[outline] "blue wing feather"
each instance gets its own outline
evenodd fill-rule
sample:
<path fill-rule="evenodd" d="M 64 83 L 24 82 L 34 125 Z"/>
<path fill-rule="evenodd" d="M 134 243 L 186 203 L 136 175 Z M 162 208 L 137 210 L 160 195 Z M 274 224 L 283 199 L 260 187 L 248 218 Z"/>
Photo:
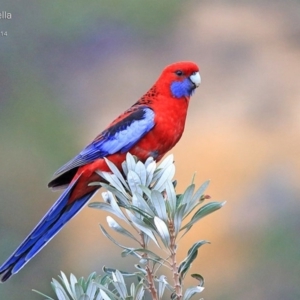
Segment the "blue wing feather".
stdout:
<path fill-rule="evenodd" d="M 90 144 L 85 148 L 75 157 L 70 161 L 55 172 L 54 176 L 59 176 L 72 169 L 86 164 L 92 162 L 97 159 L 119 152 L 123 153 L 127 151 L 143 137 L 147 133 L 154 127 L 154 111 L 148 107 L 140 106 L 130 114 L 118 122 L 115 123 L 103 132 Z"/>
<path fill-rule="evenodd" d="M 70 219 L 74 217 L 93 195 L 96 191 L 91 192 L 72 203 L 68 204 L 69 197 L 73 187 L 76 183 L 78 179 L 69 186 L 54 204 L 38 224 L 21 244 L 15 251 L 0 267 L 0 274 L 5 273 L 1 279 L 2 283 L 3 282 L 10 278 L 14 274 L 18 272 L 25 264 L 43 248 L 60 230 Z"/>

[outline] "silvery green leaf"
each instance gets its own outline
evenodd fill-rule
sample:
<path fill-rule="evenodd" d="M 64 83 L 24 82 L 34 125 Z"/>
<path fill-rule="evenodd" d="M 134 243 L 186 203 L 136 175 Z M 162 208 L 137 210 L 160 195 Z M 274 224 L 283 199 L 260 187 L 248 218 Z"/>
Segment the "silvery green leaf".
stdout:
<path fill-rule="evenodd" d="M 142 300 L 144 295 L 144 290 L 145 292 L 143 280 L 142 279 L 136 287 L 135 292 L 133 296 L 134 296 L 134 300 Z"/>
<path fill-rule="evenodd" d="M 144 194 L 149 198 L 151 198 L 151 191 L 148 187 L 142 186 L 140 186 L 141 189 Z"/>
<path fill-rule="evenodd" d="M 176 237 L 180 229 L 183 219 L 183 217 L 187 204 L 182 204 L 184 205 L 180 205 L 178 209 L 177 207 L 176 213 L 175 211 L 174 222 L 175 235 Z"/>
<path fill-rule="evenodd" d="M 109 235 L 107 231 L 101 226 L 103 225 L 100 225 L 101 230 L 104 235 L 116 245 L 120 247 L 121 248 L 126 249 L 128 248 L 120 244 L 114 239 L 113 239 L 111 235 Z"/>
<path fill-rule="evenodd" d="M 185 277 L 186 273 L 189 269 L 191 266 L 191 265 L 196 258 L 198 254 L 198 249 L 203 245 L 209 243 L 209 242 L 205 240 L 202 240 L 197 242 L 189 249 L 187 257 L 181 262 L 178 268 L 178 273 L 180 273 L 180 277 L 183 278 Z"/>
<path fill-rule="evenodd" d="M 70 299 L 64 290 L 60 287 L 56 287 L 55 290 L 56 295 L 58 299 L 59 300 L 70 300 Z"/>
<path fill-rule="evenodd" d="M 133 297 L 135 293 L 135 286 L 133 282 L 130 287 L 130 293 Z"/>
<path fill-rule="evenodd" d="M 147 275 L 147 274 L 146 270 L 139 265 L 137 264 L 135 264 L 134 267 L 145 275 Z"/>
<path fill-rule="evenodd" d="M 140 264 L 144 265 L 149 261 L 147 259 L 143 258 L 141 258 L 139 262 Z"/>
<path fill-rule="evenodd" d="M 139 177 L 134 171 L 130 170 L 129 171 L 127 177 L 128 185 L 129 183 L 130 191 L 133 193 L 142 193 L 140 186 L 141 186 L 141 181 Z"/>
<path fill-rule="evenodd" d="M 89 207 L 98 209 L 106 211 L 111 213 L 119 217 L 128 223 L 128 222 L 127 218 L 123 215 L 123 217 L 120 216 L 119 212 L 114 210 L 111 206 L 112 205 L 102 202 L 93 202 L 89 204 Z M 126 220 L 123 219 L 125 218 Z"/>
<path fill-rule="evenodd" d="M 148 256 L 156 260 L 157 261 L 159 261 L 163 259 L 152 251 L 144 248 L 129 248 L 123 251 L 124 253 L 126 250 L 126 255 L 128 255 L 132 253 L 133 251 L 134 253 L 141 252 L 147 254 Z M 138 253 L 139 257 L 142 257 L 139 255 Z"/>
<path fill-rule="evenodd" d="M 88 186 L 101 186 L 101 182 L 94 181 L 96 182 L 92 182 L 88 183 Z"/>
<path fill-rule="evenodd" d="M 157 213 L 158 217 L 166 222 L 167 222 L 168 217 L 167 216 L 165 201 L 161 193 L 156 190 L 152 190 L 151 193 L 151 201 Z"/>
<path fill-rule="evenodd" d="M 165 275 L 161 275 L 158 280 L 159 281 L 158 292 L 158 298 L 161 299 L 162 299 L 166 285 L 167 284 L 166 277 Z"/>
<path fill-rule="evenodd" d="M 143 236 L 145 248 L 146 246 L 147 248 L 150 241 L 150 238 L 146 235 Z"/>
<path fill-rule="evenodd" d="M 154 183 L 161 177 L 164 172 L 164 169 L 155 169 L 152 179 L 151 183 L 153 184 Z"/>
<path fill-rule="evenodd" d="M 80 296 L 79 300 L 88 300 L 93 299 L 88 296 L 84 294 Z"/>
<path fill-rule="evenodd" d="M 167 180 L 172 180 L 173 176 L 174 178 L 175 171 L 175 167 L 173 163 L 166 168 L 163 169 L 163 173 L 161 175 L 157 180 L 153 187 L 153 189 L 157 190 L 161 192 L 164 190 L 165 190 L 165 184 Z"/>
<path fill-rule="evenodd" d="M 130 211 L 127 210 L 127 213 L 132 222 L 134 226 L 141 230 L 141 231 L 152 239 L 159 248 L 159 245 L 153 233 L 152 232 L 153 229 L 148 225 L 140 219 L 139 219 L 133 215 Z"/>
<path fill-rule="evenodd" d="M 97 296 L 94 300 L 103 300 L 102 296 L 101 295 L 100 290 Z"/>
<path fill-rule="evenodd" d="M 204 287 L 198 286 L 194 287 L 191 287 L 186 290 L 183 297 L 183 300 L 188 300 L 192 298 L 196 293 L 199 293 L 203 291 L 204 289 Z"/>
<path fill-rule="evenodd" d="M 191 277 L 199 281 L 198 287 L 199 286 L 203 287 L 205 282 L 205 281 L 202 275 L 198 274 L 191 274 Z"/>
<path fill-rule="evenodd" d="M 148 164 L 146 167 L 146 172 L 147 174 L 145 187 L 146 186 L 148 187 L 151 183 L 153 178 L 154 172 L 156 168 L 156 163 L 154 160 L 153 162 Z"/>
<path fill-rule="evenodd" d="M 151 215 L 150 215 L 145 211 L 140 209 L 140 208 L 133 205 L 129 205 L 131 206 L 128 206 L 126 211 L 128 212 L 129 211 L 138 218 L 140 219 L 144 219 L 144 221 L 148 219 L 146 218 L 152 218 Z"/>
<path fill-rule="evenodd" d="M 45 300 L 54 300 L 54 299 L 46 295 L 41 292 L 34 289 L 32 289 L 32 291 L 44 297 L 46 297 Z"/>
<path fill-rule="evenodd" d="M 147 169 L 148 165 L 154 162 L 155 162 L 153 157 L 151 156 L 149 156 L 146 160 L 144 164 Z"/>
<path fill-rule="evenodd" d="M 138 161 L 135 167 L 135 172 L 138 176 L 140 180 L 141 184 L 141 185 L 145 186 L 146 184 L 146 177 L 147 177 L 145 165 L 140 161 Z"/>
<path fill-rule="evenodd" d="M 112 273 L 113 283 L 120 296 L 124 299 L 125 299 L 127 295 L 127 291 L 123 276 L 122 276 L 120 272 L 118 274 L 118 270 L 116 270 L 115 274 L 114 272 Z"/>
<path fill-rule="evenodd" d="M 108 287 L 105 286 L 96 282 L 95 281 L 96 286 L 100 289 L 100 293 L 103 299 L 106 300 L 115 300 L 119 299 L 116 295 L 109 290 Z M 106 295 L 106 299 L 105 297 Z M 104 293 L 101 293 L 102 292 Z"/>
<path fill-rule="evenodd" d="M 84 292 L 80 284 L 78 283 L 76 283 L 75 286 L 75 294 L 78 300 L 84 293 Z"/>
<path fill-rule="evenodd" d="M 171 217 L 173 217 L 176 209 L 176 195 L 174 187 L 171 181 L 172 180 L 167 180 L 165 185 L 166 189 L 167 197 L 168 201 L 171 211 Z"/>
<path fill-rule="evenodd" d="M 154 217 L 155 215 L 154 213 L 145 200 L 140 194 L 136 193 L 134 193 L 132 197 L 132 204 L 137 207 L 143 211 L 144 211 L 151 216 Z"/>
<path fill-rule="evenodd" d="M 99 176 L 103 178 L 107 181 L 114 187 L 118 190 L 124 195 L 126 196 L 127 195 L 126 191 L 123 186 L 121 182 L 116 175 L 108 172 L 96 171 L 96 172 Z"/>
<path fill-rule="evenodd" d="M 102 194 L 101 194 L 104 201 L 104 202 L 108 203 L 111 203 L 111 199 L 113 198 L 113 194 L 109 191 L 105 191 L 107 192 L 102 192 Z"/>
<path fill-rule="evenodd" d="M 34 289 L 32 289 L 32 291 L 44 297 L 46 297 L 45 300 L 56 300 L 46 295 L 41 292 Z"/>
<path fill-rule="evenodd" d="M 188 233 L 187 232 L 191 227 L 191 226 L 202 218 L 211 213 L 221 208 L 227 202 L 211 202 L 207 204 L 198 209 L 192 218 L 190 222 L 189 222 L 183 227 L 180 229 L 182 230 L 186 228 L 188 228 L 187 229 L 184 234 Z"/>
<path fill-rule="evenodd" d="M 129 203 L 128 199 L 128 195 L 127 194 L 125 195 L 115 188 L 108 184 L 101 182 L 101 186 L 107 190 L 111 192 L 112 192 L 112 194 L 126 205 L 130 204 Z"/>
<path fill-rule="evenodd" d="M 183 194 L 181 201 L 181 204 L 187 204 L 186 206 L 186 210 L 187 210 L 191 203 L 191 201 L 195 187 L 195 186 L 196 185 L 192 184 L 189 186 L 188 187 Z"/>
<path fill-rule="evenodd" d="M 129 255 L 135 256 L 136 257 L 140 259 L 143 257 L 136 252 L 132 250 L 135 250 L 132 248 L 126 248 L 128 249 L 124 249 L 121 253 L 121 256 L 124 257 L 128 256 Z"/>
<path fill-rule="evenodd" d="M 64 287 L 69 294 L 72 295 L 72 291 L 68 280 L 64 272 L 61 271 L 61 276 L 58 277 L 61 279 L 61 280 L 64 286 Z"/>
<path fill-rule="evenodd" d="M 123 176 L 119 170 L 115 165 L 116 164 L 114 164 L 106 158 L 104 156 L 104 159 L 106 163 L 112 172 L 114 174 L 115 174 L 120 181 L 125 187 L 125 188 L 129 189 L 128 185 L 125 180 Z"/>
<path fill-rule="evenodd" d="M 126 286 L 122 273 L 118 270 L 116 270 L 113 275 L 114 276 L 116 277 L 117 281 L 123 284 L 126 290 Z M 127 292 L 126 293 L 127 295 Z"/>
<path fill-rule="evenodd" d="M 133 156 L 128 152 L 126 155 L 126 160 L 128 172 L 131 170 L 134 171 L 135 169 L 136 162 Z"/>
<path fill-rule="evenodd" d="M 204 193 L 208 186 L 210 182 L 209 180 L 205 182 L 198 188 L 198 189 L 193 196 L 191 200 L 191 202 L 189 206 L 187 211 L 184 213 L 186 213 L 185 217 L 187 217 L 194 208 L 199 204 L 200 204 L 205 200 L 200 200 L 201 197 Z"/>
<path fill-rule="evenodd" d="M 111 268 L 108 268 L 104 266 L 102 268 L 103 272 L 105 272 L 107 274 L 112 275 L 113 272 L 114 274 L 117 270 L 118 269 Z M 122 271 L 118 270 L 121 273 L 123 277 L 132 277 L 136 276 L 136 273 L 131 273 L 124 271 Z"/>
<path fill-rule="evenodd" d="M 127 164 L 127 163 L 128 162 L 124 161 L 122 163 L 122 168 L 123 172 L 127 178 L 128 169 Z"/>
<path fill-rule="evenodd" d="M 193 197 L 192 198 L 192 202 L 197 201 L 199 200 L 201 196 L 202 196 L 209 185 L 210 181 L 211 180 L 208 180 L 204 182 L 198 189 L 195 193 Z"/>
<path fill-rule="evenodd" d="M 55 290 L 56 287 L 59 287 L 63 289 L 63 287 L 56 279 L 52 278 L 51 285 L 54 290 Z"/>
<path fill-rule="evenodd" d="M 155 216 L 154 218 L 154 222 L 157 229 L 157 231 L 163 242 L 166 247 L 169 247 L 170 243 L 170 236 L 169 231 L 167 227 L 167 226 L 164 221 L 159 218 Z"/>
<path fill-rule="evenodd" d="M 139 243 L 139 241 L 128 231 L 116 222 L 112 217 L 108 216 L 107 217 L 107 222 L 110 228 L 111 228 L 117 232 L 134 240 Z"/>
<path fill-rule="evenodd" d="M 104 290 L 100 289 L 100 293 L 103 299 L 104 300 L 112 300 L 112 298 L 111 298 L 106 294 Z"/>
<path fill-rule="evenodd" d="M 86 294 L 90 299 L 94 299 L 95 296 L 98 288 L 97 287 L 94 282 L 90 282 L 88 285 L 86 292 Z"/>
<path fill-rule="evenodd" d="M 159 165 L 159 169 L 164 169 L 168 167 L 174 163 L 174 158 L 173 154 L 168 155 L 164 160 L 163 158 L 163 160 Z"/>
<path fill-rule="evenodd" d="M 75 286 L 77 283 L 78 282 L 77 279 L 74 274 L 71 273 L 70 276 L 70 286 L 72 290 L 72 295 L 76 296 L 74 295 L 76 295 L 76 291 Z"/>
<path fill-rule="evenodd" d="M 128 223 L 128 221 L 124 214 L 115 200 L 115 198 L 113 197 L 110 204 L 113 210 L 114 210 L 114 214 L 125 221 L 126 222 Z"/>

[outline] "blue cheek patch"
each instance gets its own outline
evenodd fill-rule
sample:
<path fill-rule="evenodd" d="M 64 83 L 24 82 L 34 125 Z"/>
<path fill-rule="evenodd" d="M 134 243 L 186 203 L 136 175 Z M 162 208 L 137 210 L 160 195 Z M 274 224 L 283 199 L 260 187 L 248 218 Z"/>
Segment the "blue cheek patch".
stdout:
<path fill-rule="evenodd" d="M 181 81 L 174 81 L 171 85 L 171 89 L 172 95 L 176 98 L 188 97 L 192 95 L 194 90 L 194 87 L 191 81 L 187 78 L 185 80 Z"/>

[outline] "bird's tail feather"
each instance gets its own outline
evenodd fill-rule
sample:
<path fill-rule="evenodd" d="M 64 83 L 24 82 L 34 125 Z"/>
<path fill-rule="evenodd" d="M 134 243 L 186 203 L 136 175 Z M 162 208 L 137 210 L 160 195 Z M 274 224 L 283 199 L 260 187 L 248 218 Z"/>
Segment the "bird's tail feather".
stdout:
<path fill-rule="evenodd" d="M 4 282 L 17 272 L 33 257 L 51 240 L 70 219 L 74 217 L 94 194 L 96 191 L 91 192 L 70 204 L 68 202 L 71 192 L 78 179 L 69 185 L 69 186 L 62 194 L 37 225 L 10 257 L 0 266 L 0 274 L 3 274 L 0 282 Z"/>

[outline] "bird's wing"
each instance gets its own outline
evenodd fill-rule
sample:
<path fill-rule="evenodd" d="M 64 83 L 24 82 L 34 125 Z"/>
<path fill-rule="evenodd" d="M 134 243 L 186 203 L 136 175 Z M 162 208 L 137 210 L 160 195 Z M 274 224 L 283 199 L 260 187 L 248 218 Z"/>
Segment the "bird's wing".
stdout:
<path fill-rule="evenodd" d="M 127 151 L 154 127 L 154 111 L 148 107 L 142 106 L 136 106 L 129 109 L 126 113 L 115 120 L 108 128 L 95 138 L 95 140 L 85 148 L 75 157 L 55 172 L 54 176 L 56 177 L 73 169 L 92 162 L 97 159 L 119 152 L 123 153 Z"/>

